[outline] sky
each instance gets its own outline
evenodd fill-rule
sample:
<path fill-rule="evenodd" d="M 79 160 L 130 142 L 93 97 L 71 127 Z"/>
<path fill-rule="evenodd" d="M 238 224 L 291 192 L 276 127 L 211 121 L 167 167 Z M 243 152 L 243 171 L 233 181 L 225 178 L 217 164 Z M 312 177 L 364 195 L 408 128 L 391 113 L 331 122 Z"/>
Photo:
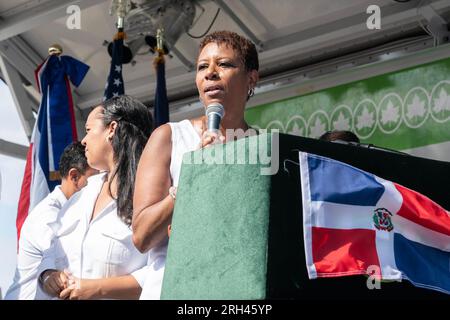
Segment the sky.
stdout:
<path fill-rule="evenodd" d="M 1 261 L 0 266 L 0 286 L 3 298 L 12 281 L 16 264 L 16 230 L 15 221 L 17 213 L 17 206 L 25 164 L 26 161 L 0 154 L 0 242 Z M 0 139 L 24 145 L 28 145 L 28 140 L 25 134 L 12 98 L 7 86 L 0 79 Z"/>

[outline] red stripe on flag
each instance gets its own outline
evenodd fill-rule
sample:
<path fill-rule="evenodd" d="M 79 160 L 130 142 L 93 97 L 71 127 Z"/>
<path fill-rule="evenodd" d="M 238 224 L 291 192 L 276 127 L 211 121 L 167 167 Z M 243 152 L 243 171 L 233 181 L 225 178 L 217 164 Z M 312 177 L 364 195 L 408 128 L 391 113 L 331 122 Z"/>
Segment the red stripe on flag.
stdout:
<path fill-rule="evenodd" d="M 65 74 L 64 78 L 65 80 L 68 97 L 70 118 L 72 129 L 72 139 L 73 141 L 77 141 L 77 132 L 75 119 L 73 101 L 72 96 L 71 89 L 68 77 Z"/>
<path fill-rule="evenodd" d="M 20 234 L 22 226 L 28 214 L 29 207 L 30 203 L 30 191 L 32 176 L 32 164 L 33 144 L 31 143 L 27 154 L 27 158 L 26 163 L 24 176 L 22 184 L 20 196 L 18 206 L 18 211 L 16 220 L 17 236 L 17 240 L 21 239 L 20 238 Z"/>
<path fill-rule="evenodd" d="M 431 230 L 450 236 L 450 213 L 427 197 L 415 191 L 394 183 L 395 187 L 401 194 L 403 198 L 403 202 L 401 207 L 397 214 L 402 217 Z"/>
<path fill-rule="evenodd" d="M 357 274 L 366 274 L 369 266 L 374 265 L 379 267 L 379 261 L 376 249 L 376 233 L 374 230 L 362 229 L 353 229 L 349 230 L 312 227 L 312 250 L 313 260 L 318 277 L 328 277 Z"/>

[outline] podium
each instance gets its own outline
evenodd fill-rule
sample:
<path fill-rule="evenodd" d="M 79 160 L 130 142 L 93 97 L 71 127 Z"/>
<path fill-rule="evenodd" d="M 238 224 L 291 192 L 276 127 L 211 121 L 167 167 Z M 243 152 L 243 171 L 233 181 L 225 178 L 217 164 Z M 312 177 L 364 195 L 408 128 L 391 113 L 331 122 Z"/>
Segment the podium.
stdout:
<path fill-rule="evenodd" d="M 449 299 L 446 294 L 415 287 L 407 281 L 399 282 L 381 283 L 381 290 L 368 290 L 366 276 L 355 276 L 309 280 L 306 269 L 303 236 L 301 191 L 298 161 L 298 152 L 302 151 L 329 157 L 349 164 L 422 193 L 446 208 L 450 208 L 450 198 L 446 189 L 450 184 L 450 163 L 424 159 L 392 152 L 334 143 L 276 133 L 266 133 L 190 153 L 184 156 L 173 219 L 161 297 L 163 299 L 306 299 L 402 299 L 410 298 L 433 299 Z"/>

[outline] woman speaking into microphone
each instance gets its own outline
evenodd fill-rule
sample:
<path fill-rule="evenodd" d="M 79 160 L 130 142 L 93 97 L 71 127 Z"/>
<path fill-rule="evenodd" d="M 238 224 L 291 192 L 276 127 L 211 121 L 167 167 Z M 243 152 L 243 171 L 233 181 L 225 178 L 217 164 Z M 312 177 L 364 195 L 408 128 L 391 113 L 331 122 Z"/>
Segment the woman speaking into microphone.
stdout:
<path fill-rule="evenodd" d="M 133 243 L 142 252 L 150 251 L 149 271 L 141 298 L 146 299 L 159 299 L 167 249 L 168 227 L 171 222 L 183 154 L 206 146 L 219 139 L 226 144 L 226 130 L 239 130 L 247 131 L 249 127 L 244 118 L 245 104 L 253 94 L 258 78 L 258 54 L 254 44 L 245 38 L 233 32 L 220 31 L 209 34 L 201 41 L 197 60 L 196 83 L 200 99 L 205 107 L 211 106 L 219 109 L 223 106 L 224 114 L 220 122 L 220 129 L 215 135 L 208 131 L 208 120 L 206 115 L 198 118 L 162 125 L 153 132 L 144 150 L 138 166 L 133 203 L 134 211 L 132 224 L 133 228 Z"/>

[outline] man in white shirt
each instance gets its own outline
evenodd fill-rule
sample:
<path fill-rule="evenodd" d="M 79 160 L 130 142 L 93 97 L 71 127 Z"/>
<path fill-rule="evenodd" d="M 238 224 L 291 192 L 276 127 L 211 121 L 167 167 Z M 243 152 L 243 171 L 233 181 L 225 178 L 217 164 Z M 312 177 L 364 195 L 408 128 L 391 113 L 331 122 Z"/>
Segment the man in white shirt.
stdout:
<path fill-rule="evenodd" d="M 54 234 L 48 223 L 55 221 L 59 211 L 68 199 L 87 184 L 87 178 L 98 172 L 88 165 L 85 155 L 85 147 L 79 142 L 74 142 L 65 149 L 61 157 L 59 165 L 59 169 L 62 179 L 61 185 L 58 186 L 30 212 L 22 226 L 17 259 L 17 265 L 13 282 L 5 296 L 6 300 L 17 299 L 23 300 L 28 299 L 48 299 L 49 297 L 42 291 L 38 285 L 38 275 L 43 271 L 45 258 L 51 256 L 52 246 L 52 242 L 54 238 Z"/>

